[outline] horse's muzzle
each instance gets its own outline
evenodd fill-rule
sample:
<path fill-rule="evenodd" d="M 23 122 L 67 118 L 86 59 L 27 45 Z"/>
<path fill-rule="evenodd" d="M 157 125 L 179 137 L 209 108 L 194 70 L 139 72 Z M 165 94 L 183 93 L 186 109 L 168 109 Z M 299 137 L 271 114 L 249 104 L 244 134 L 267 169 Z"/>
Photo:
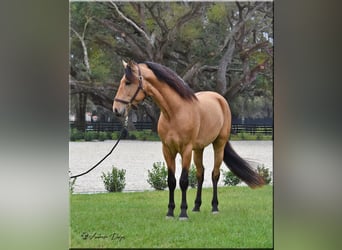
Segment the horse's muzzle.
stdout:
<path fill-rule="evenodd" d="M 125 115 L 126 111 L 126 108 L 124 107 L 120 109 L 115 107 L 113 107 L 113 111 L 114 113 L 117 117 L 121 117 Z"/>

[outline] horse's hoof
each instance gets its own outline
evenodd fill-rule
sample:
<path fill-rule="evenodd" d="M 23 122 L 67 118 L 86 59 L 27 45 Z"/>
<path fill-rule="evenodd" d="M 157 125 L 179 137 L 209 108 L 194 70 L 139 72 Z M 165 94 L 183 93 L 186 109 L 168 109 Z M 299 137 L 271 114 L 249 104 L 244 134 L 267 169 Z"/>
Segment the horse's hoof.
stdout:
<path fill-rule="evenodd" d="M 212 214 L 219 214 L 219 211 L 212 211 Z"/>
<path fill-rule="evenodd" d="M 200 212 L 200 209 L 198 208 L 193 208 L 193 210 L 191 211 L 196 212 Z"/>
<path fill-rule="evenodd" d="M 170 216 L 168 215 L 165 217 L 167 220 L 174 219 L 174 216 Z"/>
<path fill-rule="evenodd" d="M 182 221 L 186 221 L 190 218 L 186 217 L 179 217 L 179 220 Z"/>
<path fill-rule="evenodd" d="M 174 214 L 172 210 L 169 210 L 166 215 L 166 217 L 173 218 L 174 218 Z"/>

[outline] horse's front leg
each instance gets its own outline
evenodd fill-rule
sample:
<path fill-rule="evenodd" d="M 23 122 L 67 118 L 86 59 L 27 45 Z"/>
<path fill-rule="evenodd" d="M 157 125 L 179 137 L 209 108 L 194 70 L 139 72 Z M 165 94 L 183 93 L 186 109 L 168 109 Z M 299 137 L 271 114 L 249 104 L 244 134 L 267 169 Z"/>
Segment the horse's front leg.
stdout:
<path fill-rule="evenodd" d="M 196 172 L 198 184 L 197 187 L 197 192 L 195 201 L 195 205 L 193 209 L 193 211 L 198 212 L 200 211 L 200 207 L 202 203 L 202 198 L 201 200 L 202 192 L 202 185 L 204 180 L 204 176 L 203 157 L 203 149 L 199 149 L 194 151 L 194 162 L 196 166 Z"/>
<path fill-rule="evenodd" d="M 169 149 L 165 146 L 163 144 L 163 150 L 164 158 L 166 162 L 168 169 L 168 177 L 167 182 L 168 180 L 169 196 L 168 211 L 166 216 L 168 217 L 166 218 L 173 218 L 174 216 L 174 210 L 175 206 L 174 197 L 174 191 L 176 187 L 175 168 L 175 154 L 172 154 Z"/>
<path fill-rule="evenodd" d="M 168 181 L 169 195 L 169 199 L 168 208 L 167 217 L 174 217 L 174 210 L 175 206 L 174 197 L 174 192 L 176 185 L 176 183 L 175 172 L 170 169 L 168 169 Z"/>
<path fill-rule="evenodd" d="M 182 157 L 182 171 L 179 183 L 180 185 L 181 190 L 182 194 L 181 207 L 181 212 L 179 218 L 180 220 L 184 220 L 188 219 L 187 210 L 188 206 L 187 205 L 187 200 L 186 195 L 189 182 L 188 178 L 188 174 L 191 161 L 192 153 L 192 149 L 191 145 L 185 148 L 181 155 Z"/>

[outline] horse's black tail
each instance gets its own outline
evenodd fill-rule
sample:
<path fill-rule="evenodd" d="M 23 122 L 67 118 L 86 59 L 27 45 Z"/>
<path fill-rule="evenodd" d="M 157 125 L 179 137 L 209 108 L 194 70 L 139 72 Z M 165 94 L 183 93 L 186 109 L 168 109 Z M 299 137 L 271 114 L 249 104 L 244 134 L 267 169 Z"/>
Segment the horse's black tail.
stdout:
<path fill-rule="evenodd" d="M 224 159 L 223 159 L 225 163 L 232 172 L 239 178 L 246 183 L 249 187 L 254 188 L 263 186 L 265 183 L 263 179 L 258 173 L 253 170 L 251 166 L 236 153 L 231 146 L 230 142 L 227 142 L 224 149 Z"/>

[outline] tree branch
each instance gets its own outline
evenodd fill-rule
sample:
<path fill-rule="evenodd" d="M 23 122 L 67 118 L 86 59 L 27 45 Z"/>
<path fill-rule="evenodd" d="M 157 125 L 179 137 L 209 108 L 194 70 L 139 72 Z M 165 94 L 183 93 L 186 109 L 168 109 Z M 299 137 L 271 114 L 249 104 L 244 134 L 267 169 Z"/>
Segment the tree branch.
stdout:
<path fill-rule="evenodd" d="M 186 13 L 181 17 L 180 17 L 172 28 L 168 32 L 166 40 L 163 41 L 161 45 L 159 54 L 162 55 L 166 52 L 165 51 L 170 43 L 174 42 L 175 38 L 177 37 L 176 35 L 179 31 L 183 24 L 184 24 L 192 19 L 196 18 L 198 16 L 202 13 L 200 10 L 203 5 L 202 3 L 196 3 L 198 2 L 194 3 L 194 7 L 192 8 Z"/>
<path fill-rule="evenodd" d="M 232 61 L 235 50 L 242 50 L 243 39 L 245 36 L 245 24 L 252 16 L 254 12 L 262 7 L 262 4 L 256 3 L 252 6 L 248 5 L 241 5 L 240 3 L 236 2 L 238 10 L 238 14 L 239 18 L 237 23 L 233 26 L 231 31 L 227 35 L 224 42 L 223 47 L 219 48 L 218 51 L 222 50 L 227 47 L 225 52 L 220 61 L 219 60 L 219 65 L 217 73 L 217 80 L 216 91 L 224 95 L 231 90 L 227 89 L 227 82 L 226 73 L 228 68 Z M 256 49 L 260 46 L 261 47 L 265 45 L 261 43 L 256 46 L 252 47 L 250 51 L 248 50 L 245 52 L 250 52 Z M 248 10 L 244 16 L 243 10 L 248 6 Z M 229 20 L 234 19 L 233 12 Z M 244 66 L 248 65 L 244 61 Z M 245 55 L 248 56 L 248 53 Z M 245 59 L 241 57 L 243 60 Z M 249 70 L 246 71 L 249 72 Z M 236 88 L 236 86 L 233 87 Z"/>
<path fill-rule="evenodd" d="M 146 33 L 144 30 L 143 30 L 134 22 L 125 16 L 119 9 L 116 4 L 112 1 L 111 2 L 111 3 L 115 8 L 118 14 L 127 22 L 131 25 L 142 34 L 152 47 L 154 46 L 153 41 Z"/>
<path fill-rule="evenodd" d="M 244 76 L 241 81 L 242 83 L 242 88 L 244 88 L 250 85 L 255 80 L 257 76 L 260 71 L 264 70 L 266 62 L 267 63 L 269 59 L 270 58 L 267 58 L 253 68 L 252 70 L 249 70 L 249 72 L 245 72 Z"/>
<path fill-rule="evenodd" d="M 252 52 L 254 52 L 254 51 L 267 46 L 269 44 L 268 41 L 265 41 L 255 44 L 249 48 L 246 49 L 240 52 L 240 56 L 243 61 L 244 59 L 249 57 Z"/>
<path fill-rule="evenodd" d="M 112 106 L 113 98 L 112 98 L 103 92 L 106 90 L 110 90 L 111 94 L 115 92 L 113 87 L 107 87 L 105 90 L 103 87 L 102 91 L 100 88 L 91 86 L 90 87 L 89 82 L 82 81 L 78 81 L 70 79 L 69 81 L 70 89 L 70 94 L 77 94 L 79 93 L 86 94 L 89 99 L 96 105 L 102 106 L 103 107 L 111 111 L 112 111 Z"/>
<path fill-rule="evenodd" d="M 87 77 L 90 81 L 91 70 L 88 56 L 87 47 L 84 39 L 85 31 L 84 29 L 83 35 L 82 37 L 73 27 L 72 27 L 70 27 L 72 31 L 73 31 L 80 41 L 83 49 L 84 61 L 87 71 L 88 75 Z"/>
<path fill-rule="evenodd" d="M 117 33 L 120 33 L 121 37 L 130 45 L 131 49 L 130 51 L 133 51 L 135 55 L 135 57 L 140 57 L 136 59 L 142 60 L 141 59 L 146 59 L 146 55 L 141 51 L 145 51 L 148 55 L 148 53 L 145 48 L 141 47 L 136 41 L 138 41 L 130 36 L 132 35 L 126 33 L 125 30 L 123 30 L 114 23 L 111 21 L 107 20 L 95 19 L 95 20 L 104 25 L 111 30 Z"/>
<path fill-rule="evenodd" d="M 147 8 L 149 11 L 149 12 L 154 20 L 158 25 L 162 33 L 163 34 L 167 34 L 169 30 L 163 19 L 159 16 L 161 15 L 156 16 L 153 10 L 153 8 L 155 5 L 155 4 L 154 2 L 151 6 L 147 6 Z M 158 14 L 160 14 L 159 12 Z"/>

